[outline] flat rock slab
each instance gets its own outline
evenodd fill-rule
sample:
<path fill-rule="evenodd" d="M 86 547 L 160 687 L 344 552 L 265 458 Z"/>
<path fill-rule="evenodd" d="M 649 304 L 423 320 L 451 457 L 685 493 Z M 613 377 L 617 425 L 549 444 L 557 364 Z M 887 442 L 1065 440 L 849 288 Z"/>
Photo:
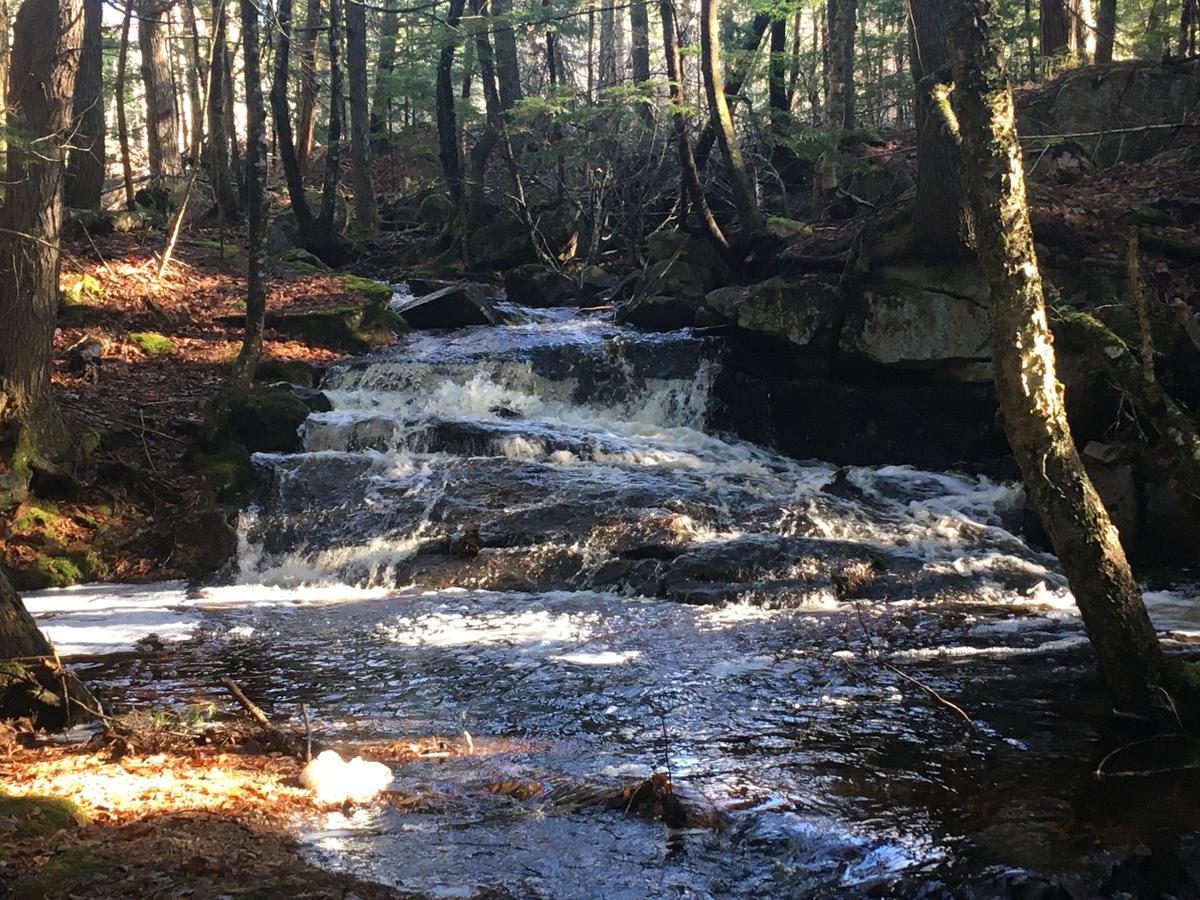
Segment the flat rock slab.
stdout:
<path fill-rule="evenodd" d="M 507 317 L 493 306 L 482 287 L 474 284 L 461 284 L 446 287 L 398 305 L 394 309 L 414 329 L 452 329 L 471 326 L 509 324 Z"/>

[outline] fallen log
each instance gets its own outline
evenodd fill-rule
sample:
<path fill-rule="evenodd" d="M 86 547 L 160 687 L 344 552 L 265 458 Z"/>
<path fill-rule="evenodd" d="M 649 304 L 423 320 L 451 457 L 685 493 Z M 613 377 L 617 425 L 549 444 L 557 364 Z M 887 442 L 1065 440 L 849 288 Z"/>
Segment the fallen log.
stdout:
<path fill-rule="evenodd" d="M 222 684 L 247 713 L 262 729 L 270 745 L 282 753 L 293 756 L 301 755 L 295 742 L 274 725 L 259 706 L 249 699 L 236 682 L 228 676 L 221 676 L 220 680 Z"/>

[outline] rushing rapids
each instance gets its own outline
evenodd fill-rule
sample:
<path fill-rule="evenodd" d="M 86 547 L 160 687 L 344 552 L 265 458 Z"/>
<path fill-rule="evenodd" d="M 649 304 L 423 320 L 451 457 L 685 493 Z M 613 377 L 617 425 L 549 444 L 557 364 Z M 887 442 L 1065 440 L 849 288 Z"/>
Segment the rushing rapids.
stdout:
<path fill-rule="evenodd" d="M 333 814 L 308 830 L 312 852 L 326 861 L 408 889 L 460 897 L 487 885 L 518 896 L 572 897 L 1019 894 L 1050 881 L 1085 893 L 1113 883 L 1141 844 L 1190 847 L 1198 813 L 1171 803 L 1179 779 L 1093 780 L 1105 708 L 1072 600 L 1052 562 L 1009 530 L 1019 518 L 1020 491 L 980 476 L 797 462 L 726 436 L 710 388 L 721 361 L 720 338 L 689 332 L 646 336 L 598 315 L 511 309 L 525 324 L 411 335 L 395 346 L 333 367 L 322 384 L 334 411 L 313 414 L 303 427 L 304 453 L 256 457 L 261 487 L 243 517 L 235 584 L 189 591 L 181 585 L 89 588 L 31 596 L 29 605 L 64 652 L 91 653 L 127 645 L 149 632 L 175 641 L 168 666 L 124 656 L 93 673 L 126 703 L 167 695 L 183 702 L 226 671 L 281 717 L 307 702 L 325 739 L 346 741 L 440 734 L 472 745 L 474 754 L 411 763 L 397 770 L 397 787 L 434 798 L 427 806 Z M 668 772 L 680 791 L 713 812 L 714 827 L 666 835 L 662 826 L 575 801 L 655 772 Z M 1200 623 L 1188 585 L 1148 594 L 1156 621 L 1172 641 L 1187 641 Z M 535 782 L 543 789 L 524 801 L 484 787 Z"/>

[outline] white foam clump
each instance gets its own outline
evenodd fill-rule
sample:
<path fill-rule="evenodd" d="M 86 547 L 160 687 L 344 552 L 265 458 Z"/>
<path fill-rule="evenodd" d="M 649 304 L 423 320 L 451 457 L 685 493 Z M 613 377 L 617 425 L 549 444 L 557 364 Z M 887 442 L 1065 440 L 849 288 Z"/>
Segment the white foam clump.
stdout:
<path fill-rule="evenodd" d="M 299 778 L 301 786 L 314 792 L 316 802 L 325 805 L 339 805 L 346 802 L 365 803 L 387 788 L 393 779 L 393 774 L 389 767 L 379 762 L 367 761 L 357 756 L 347 764 L 336 751 L 325 750 L 306 765 Z"/>

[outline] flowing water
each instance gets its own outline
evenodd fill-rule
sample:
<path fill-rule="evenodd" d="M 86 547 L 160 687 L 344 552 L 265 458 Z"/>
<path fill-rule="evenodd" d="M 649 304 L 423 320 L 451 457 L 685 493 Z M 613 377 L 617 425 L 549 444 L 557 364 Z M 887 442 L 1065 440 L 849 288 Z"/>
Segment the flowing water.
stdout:
<path fill-rule="evenodd" d="M 335 407 L 303 425 L 304 453 L 256 456 L 261 488 L 243 516 L 235 584 L 191 591 L 182 585 L 92 587 L 32 596 L 28 602 L 64 652 L 97 654 L 157 633 L 168 652 L 112 658 L 93 669 L 113 698 L 131 704 L 202 698 L 217 674 L 230 674 L 280 718 L 308 703 L 320 738 L 349 743 L 441 735 L 462 753 L 396 765 L 396 790 L 429 802 L 331 814 L 306 826 L 309 851 L 325 862 L 412 890 L 459 897 L 489 886 L 502 896 L 599 897 L 1035 895 L 1044 878 L 1084 893 L 1113 888 L 1112 867 L 1143 845 L 1194 851 L 1197 782 L 1189 773 L 1095 780 L 1091 773 L 1113 740 L 1102 733 L 1107 712 L 1073 602 L 1053 563 L 1009 530 L 1020 517 L 1020 491 L 980 476 L 798 462 L 725 436 L 710 387 L 721 363 L 720 338 L 689 332 L 641 335 L 600 316 L 509 308 L 524 325 L 411 335 L 394 346 L 334 367 L 322 385 Z M 677 831 L 586 802 L 657 772 L 668 773 L 682 795 L 714 819 L 711 827 Z M 1149 593 L 1153 616 L 1174 648 L 1200 633 L 1192 585 Z M 496 789 L 535 782 L 537 792 Z"/>

